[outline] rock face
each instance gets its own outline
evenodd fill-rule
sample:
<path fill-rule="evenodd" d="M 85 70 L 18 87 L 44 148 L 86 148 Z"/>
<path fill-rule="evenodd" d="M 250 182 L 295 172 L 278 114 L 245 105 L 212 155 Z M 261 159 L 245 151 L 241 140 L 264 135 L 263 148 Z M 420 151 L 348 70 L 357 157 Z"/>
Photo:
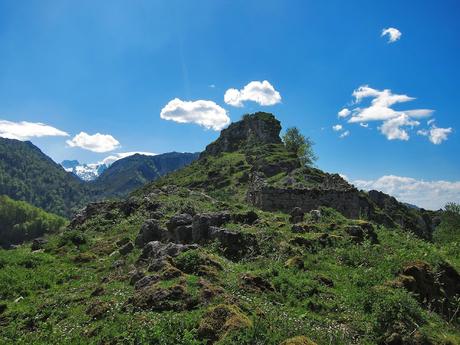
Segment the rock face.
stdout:
<path fill-rule="evenodd" d="M 231 124 L 230 126 L 222 131 L 220 137 L 215 141 L 206 147 L 206 150 L 201 154 L 200 158 L 209 155 L 215 155 L 224 152 L 233 152 L 243 148 L 249 144 L 256 143 L 259 145 L 270 144 L 280 144 L 281 142 L 279 135 L 281 128 L 280 122 L 271 114 L 262 112 L 259 112 L 252 115 L 245 115 L 242 120 Z"/>
<path fill-rule="evenodd" d="M 431 239 L 433 231 L 438 224 L 433 220 L 436 218 L 435 213 L 421 209 L 419 210 L 408 207 L 402 203 L 398 202 L 395 198 L 381 192 L 373 190 L 368 193 L 369 199 L 389 217 L 390 217 L 392 221 L 400 225 L 400 226 L 413 232 L 424 239 Z"/>
<path fill-rule="evenodd" d="M 141 229 L 135 241 L 136 247 L 143 247 L 148 243 L 152 241 L 160 241 L 164 240 L 169 236 L 166 230 L 161 228 L 159 222 L 153 219 L 148 219 L 150 220 L 145 221 L 141 228 Z"/>

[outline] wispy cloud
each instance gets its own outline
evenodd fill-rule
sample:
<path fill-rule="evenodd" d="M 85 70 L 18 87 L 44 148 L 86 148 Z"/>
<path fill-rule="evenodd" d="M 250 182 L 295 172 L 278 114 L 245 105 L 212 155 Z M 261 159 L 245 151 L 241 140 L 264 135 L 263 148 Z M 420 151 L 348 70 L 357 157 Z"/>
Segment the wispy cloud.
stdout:
<path fill-rule="evenodd" d="M 436 145 L 440 144 L 444 141 L 448 139 L 448 135 L 452 133 L 453 129 L 451 127 L 447 128 L 440 128 L 435 125 L 435 121 L 436 120 L 432 119 L 427 122 L 427 123 L 430 127 L 429 129 L 425 129 L 417 131 L 417 134 L 428 137 L 429 141 Z"/>
<path fill-rule="evenodd" d="M 226 110 L 212 101 L 207 100 L 187 101 L 183 101 L 177 98 L 175 98 L 165 105 L 161 111 L 160 116 L 162 119 L 174 121 L 180 123 L 194 123 L 209 129 L 215 130 L 217 131 L 223 129 L 231 122 Z"/>
<path fill-rule="evenodd" d="M 350 131 L 348 130 L 346 130 L 340 134 L 339 138 L 343 139 L 344 138 L 349 136 L 350 135 Z"/>
<path fill-rule="evenodd" d="M 69 136 L 69 134 L 63 131 L 51 126 L 41 123 L 35 123 L 23 121 L 19 122 L 15 122 L 4 120 L 0 120 L 0 137 L 12 139 L 23 140 L 28 140 L 34 137 L 57 136 Z"/>
<path fill-rule="evenodd" d="M 339 124 L 335 125 L 331 128 L 335 131 L 341 131 L 343 128 L 343 126 Z"/>
<path fill-rule="evenodd" d="M 393 196 L 400 201 L 410 203 L 423 208 L 435 210 L 443 207 L 448 202 L 455 202 L 460 203 L 460 181 L 446 181 L 442 180 L 434 181 L 429 181 L 419 180 L 414 178 L 391 175 L 386 175 L 374 180 L 350 180 L 350 182 L 360 189 L 369 190 L 378 190 Z"/>
<path fill-rule="evenodd" d="M 233 88 L 227 90 L 224 96 L 224 101 L 228 104 L 237 107 L 242 107 L 244 102 L 248 101 L 252 101 L 257 103 L 263 106 L 268 106 L 276 104 L 281 102 L 281 96 L 279 92 L 266 80 L 262 81 L 252 81 L 245 86 L 240 90 Z"/>
<path fill-rule="evenodd" d="M 390 89 L 378 90 L 365 85 L 356 89 L 352 94 L 353 100 L 351 109 L 345 108 L 338 113 L 340 118 L 347 118 L 349 123 L 358 123 L 363 127 L 368 127 L 368 122 L 381 122 L 379 129 L 382 134 L 389 140 L 400 140 L 407 141 L 410 137 L 408 130 L 420 126 L 419 119 L 430 117 L 434 111 L 430 109 L 419 109 L 395 110 L 394 105 L 409 102 L 416 99 L 404 94 L 399 94 L 393 93 Z M 434 137 L 438 138 L 436 143 L 442 142 L 452 130 L 451 128 L 432 128 Z M 365 106 L 362 105 L 365 99 L 371 99 L 370 105 Z M 428 135 L 428 132 L 418 131 L 422 135 Z"/>
<path fill-rule="evenodd" d="M 350 131 L 349 130 L 345 130 L 342 125 L 338 124 L 332 126 L 333 131 L 338 132 L 340 133 L 339 138 L 343 139 L 344 138 L 350 135 Z"/>
<path fill-rule="evenodd" d="M 341 117 L 346 117 L 351 114 L 351 111 L 347 108 L 346 108 L 342 109 L 342 110 L 338 112 L 338 116 Z"/>
<path fill-rule="evenodd" d="M 387 36 L 388 38 L 388 43 L 393 43 L 397 41 L 401 38 L 402 34 L 398 29 L 391 27 L 390 27 L 382 30 L 381 35 L 382 37 Z"/>
<path fill-rule="evenodd" d="M 107 134 L 103 134 L 97 133 L 93 135 L 88 134 L 85 132 L 81 132 L 74 136 L 71 140 L 67 140 L 66 143 L 71 147 L 77 147 L 91 151 L 100 153 L 112 151 L 120 146 L 120 143 L 112 136 Z"/>

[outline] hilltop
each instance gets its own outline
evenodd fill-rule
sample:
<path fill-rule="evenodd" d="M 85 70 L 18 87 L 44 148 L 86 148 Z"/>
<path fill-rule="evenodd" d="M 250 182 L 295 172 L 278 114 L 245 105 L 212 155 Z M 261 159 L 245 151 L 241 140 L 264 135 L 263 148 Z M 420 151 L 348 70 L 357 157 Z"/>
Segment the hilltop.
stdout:
<path fill-rule="evenodd" d="M 329 174 L 310 166 L 302 166 L 297 155 L 288 150 L 280 138 L 281 124 L 272 114 L 256 113 L 244 117 L 224 130 L 216 141 L 210 144 L 195 162 L 142 187 L 123 200 L 90 203 L 75 217 L 63 233 L 49 236 L 40 249 L 32 251 L 28 244 L 8 252 L 0 251 L 0 280 L 9 284 L 0 284 L 2 341 L 22 343 L 201 344 L 304 344 L 373 344 L 446 345 L 460 343 L 458 304 L 460 281 L 458 247 L 445 240 L 458 223 L 458 215 L 446 218 L 444 214 L 411 208 L 380 192 L 363 193 L 336 174 Z M 442 236 L 437 233 L 439 222 Z"/>

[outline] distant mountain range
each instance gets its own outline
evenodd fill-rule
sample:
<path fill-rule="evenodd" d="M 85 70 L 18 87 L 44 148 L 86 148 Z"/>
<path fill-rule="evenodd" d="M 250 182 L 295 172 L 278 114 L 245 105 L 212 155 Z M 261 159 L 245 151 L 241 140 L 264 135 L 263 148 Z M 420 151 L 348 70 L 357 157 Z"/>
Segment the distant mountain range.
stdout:
<path fill-rule="evenodd" d="M 99 164 L 81 164 L 77 161 L 68 160 L 59 165 L 29 141 L 21 141 L 13 139 L 0 138 L 0 195 L 6 195 L 16 200 L 22 200 L 50 212 L 69 217 L 77 210 L 89 202 L 97 200 L 125 195 L 144 184 L 190 163 L 199 157 L 197 153 L 182 153 L 174 152 L 151 156 L 137 154 L 119 159 L 112 164 L 108 163 Z"/>
<path fill-rule="evenodd" d="M 96 179 L 103 171 L 107 169 L 109 165 L 104 163 L 82 164 L 77 160 L 65 160 L 61 162 L 61 166 L 68 172 L 70 172 L 74 174 L 81 179 L 85 181 L 91 181 Z"/>
<path fill-rule="evenodd" d="M 198 158 L 199 153 L 187 153 L 171 152 L 152 156 L 148 156 L 139 154 L 135 154 L 116 161 L 103 171 L 98 178 L 90 184 L 103 195 L 108 197 L 113 196 L 123 196 L 149 182 L 157 179 L 162 176 L 179 169 L 191 163 Z"/>

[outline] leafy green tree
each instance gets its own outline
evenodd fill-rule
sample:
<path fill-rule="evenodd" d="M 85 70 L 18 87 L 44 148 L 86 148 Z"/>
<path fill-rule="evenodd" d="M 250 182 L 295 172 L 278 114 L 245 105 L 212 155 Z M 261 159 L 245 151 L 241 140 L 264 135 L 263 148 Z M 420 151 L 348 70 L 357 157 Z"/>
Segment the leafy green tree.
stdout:
<path fill-rule="evenodd" d="M 313 148 L 314 142 L 308 137 L 303 136 L 297 127 L 288 128 L 283 136 L 283 141 L 288 151 L 296 153 L 300 161 L 303 166 L 311 166 L 317 160 L 317 156 L 314 153 Z"/>
<path fill-rule="evenodd" d="M 454 202 L 450 202 L 446 204 L 444 208 L 445 212 L 450 214 L 451 215 L 455 216 L 460 216 L 460 204 Z"/>
<path fill-rule="evenodd" d="M 441 224 L 437 227 L 433 235 L 436 242 L 443 243 L 450 246 L 453 245 L 459 246 L 460 236 L 460 204 L 452 202 L 446 204 L 440 216 L 441 220 Z"/>

